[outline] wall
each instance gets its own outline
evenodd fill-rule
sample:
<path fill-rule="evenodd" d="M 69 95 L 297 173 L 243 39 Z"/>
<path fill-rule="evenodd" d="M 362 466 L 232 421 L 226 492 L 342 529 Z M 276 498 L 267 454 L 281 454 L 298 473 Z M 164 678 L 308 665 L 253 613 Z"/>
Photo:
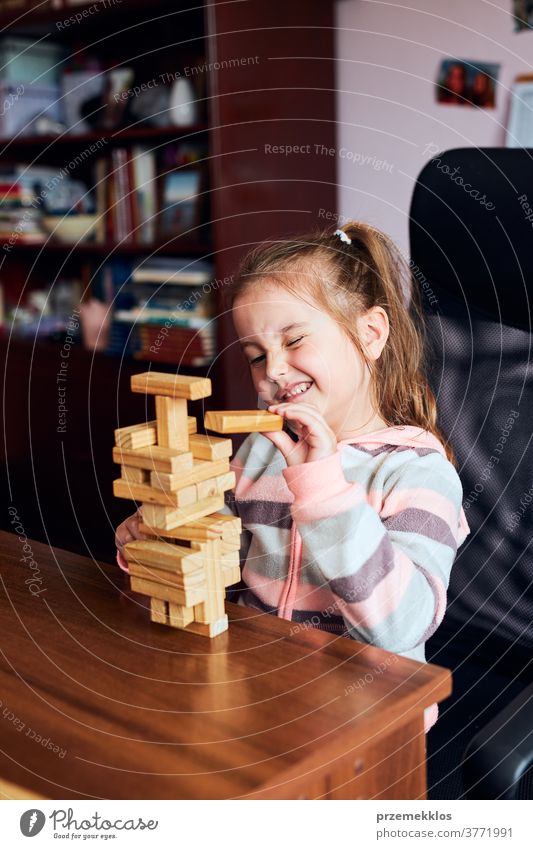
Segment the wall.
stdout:
<path fill-rule="evenodd" d="M 533 30 L 514 32 L 510 0 L 440 0 L 410 0 L 409 5 L 393 0 L 336 0 L 337 58 L 339 212 L 343 216 L 361 218 L 386 231 L 408 252 L 408 211 L 414 183 L 434 144 L 439 150 L 468 146 L 500 146 L 504 144 L 510 87 L 517 73 L 533 73 Z M 500 63 L 500 82 L 496 94 L 496 108 L 488 110 L 436 103 L 434 87 L 441 59 L 449 56 L 463 59 Z"/>

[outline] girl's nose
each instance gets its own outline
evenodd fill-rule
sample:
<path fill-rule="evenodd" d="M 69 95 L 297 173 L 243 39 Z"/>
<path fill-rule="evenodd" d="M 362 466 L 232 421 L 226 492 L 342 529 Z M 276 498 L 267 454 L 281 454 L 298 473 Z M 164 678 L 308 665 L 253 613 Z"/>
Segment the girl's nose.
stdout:
<path fill-rule="evenodd" d="M 281 377 L 287 374 L 287 364 L 282 354 L 267 354 L 266 371 L 266 376 L 273 381 L 277 381 L 279 377 Z"/>

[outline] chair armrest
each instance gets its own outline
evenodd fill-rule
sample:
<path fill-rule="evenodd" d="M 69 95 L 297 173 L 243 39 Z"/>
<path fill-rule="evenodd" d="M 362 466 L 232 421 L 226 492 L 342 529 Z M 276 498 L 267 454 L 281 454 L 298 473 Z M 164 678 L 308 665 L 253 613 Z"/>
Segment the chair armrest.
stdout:
<path fill-rule="evenodd" d="M 533 683 L 525 689 L 503 710 L 475 735 L 465 750 L 462 762 L 463 783 L 466 799 L 515 799 L 519 781 L 533 761 Z"/>

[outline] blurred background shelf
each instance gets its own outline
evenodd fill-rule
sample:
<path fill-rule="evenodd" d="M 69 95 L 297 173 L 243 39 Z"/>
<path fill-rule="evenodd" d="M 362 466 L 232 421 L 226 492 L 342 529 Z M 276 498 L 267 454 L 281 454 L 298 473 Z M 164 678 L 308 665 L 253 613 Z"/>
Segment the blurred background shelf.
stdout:
<path fill-rule="evenodd" d="M 0 81 L 11 106 L 0 119 L 0 217 L 0 277 L 4 334 L 0 341 L 4 391 L 4 507 L 15 502 L 30 536 L 67 548 L 112 557 L 114 526 L 132 507 L 113 498 L 111 482 L 119 470 L 110 462 L 114 429 L 152 415 L 129 390 L 129 375 L 144 369 L 207 374 L 213 381 L 213 396 L 205 402 L 212 408 L 250 408 L 258 403 L 223 298 L 241 257 L 258 242 L 324 226 L 322 210 L 336 211 L 336 157 L 308 155 L 318 145 L 330 149 L 335 144 L 334 5 L 327 0 L 261 3 L 257 0 L 229 3 L 218 0 L 197 4 L 160 0 L 151 3 L 107 0 L 90 16 L 82 13 L 96 4 L 64 4 L 25 11 L 29 3 L 1 2 Z M 157 258 L 210 265 L 210 280 L 201 299 L 161 278 L 149 292 L 131 279 L 137 266 Z M 84 239 L 75 245 L 58 240 L 54 231 L 73 215 L 93 217 Z M 30 96 L 43 96 L 42 116 L 52 114 L 56 128 L 31 124 Z M 58 386 L 69 396 L 65 430 L 58 430 Z M 193 97 L 174 113 L 180 79 L 192 85 Z M 166 316 L 173 334 L 158 347 L 156 315 Z M 269 153 L 268 143 L 298 148 L 290 157 Z M 41 66 L 46 51 L 59 58 L 55 73 Z M 92 327 L 92 343 L 87 343 L 86 315 L 94 322 L 101 315 L 102 329 Z M 115 321 L 114 314 L 127 311 L 140 317 L 131 323 Z M 22 40 L 40 42 L 32 62 Z M 109 332 L 106 350 L 91 350 L 91 345 Z M 29 110 L 26 121 L 16 127 L 21 103 Z M 67 363 L 65 384 L 56 382 L 62 363 Z M 68 359 L 62 358 L 66 338 L 71 338 Z M 76 99 L 71 93 L 86 88 L 88 96 Z M 7 509 L 1 509 L 1 525 L 7 527 Z"/>
<path fill-rule="evenodd" d="M 209 127 L 205 124 L 197 124 L 181 129 L 177 127 L 126 127 L 106 132 L 99 132 L 95 131 L 76 134 L 65 133 L 58 135 L 20 136 L 7 139 L 0 139 L 0 155 L 4 156 L 15 149 L 33 148 L 37 150 L 47 148 L 51 146 L 78 147 L 82 145 L 89 145 L 103 139 L 107 144 L 152 140 L 156 142 L 161 138 L 161 143 L 186 139 L 208 132 Z"/>

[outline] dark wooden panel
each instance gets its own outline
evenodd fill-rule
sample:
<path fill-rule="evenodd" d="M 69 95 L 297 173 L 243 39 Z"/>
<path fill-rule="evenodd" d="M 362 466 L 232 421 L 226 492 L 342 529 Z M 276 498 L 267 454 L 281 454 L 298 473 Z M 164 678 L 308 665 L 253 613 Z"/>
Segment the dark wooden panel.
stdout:
<path fill-rule="evenodd" d="M 268 238 L 275 238 L 308 231 L 318 225 L 318 210 L 322 207 L 332 210 L 336 208 L 336 157 L 327 153 L 335 145 L 335 101 L 333 19 L 333 3 L 316 0 L 304 3 L 270 2 L 267 6 L 259 0 L 232 4 L 216 1 L 208 4 L 208 57 L 218 70 L 209 77 L 213 196 L 212 206 L 218 273 L 221 277 L 230 276 L 244 253 L 254 244 Z M 234 343 L 235 339 L 230 317 L 226 314 L 221 321 L 221 344 L 228 366 L 225 374 L 235 376 L 224 389 L 229 408 L 248 407 L 256 402 L 243 358 Z M 274 153 L 272 146 L 297 147 L 300 152 Z"/>
<path fill-rule="evenodd" d="M 132 502 L 115 498 L 112 493 L 112 480 L 119 475 L 119 469 L 112 461 L 115 428 L 154 418 L 153 399 L 131 392 L 129 386 L 130 375 L 147 369 L 150 364 L 86 352 L 80 343 L 73 344 L 67 361 L 66 380 L 58 385 L 57 376 L 62 362 L 60 352 L 62 344 L 40 344 L 34 349 L 31 343 L 14 342 L 9 347 L 5 339 L 0 342 L 0 362 L 5 379 L 4 437 L 2 441 L 1 460 L 4 470 L 0 527 L 8 527 L 7 507 L 13 503 L 20 512 L 28 535 L 74 550 L 112 559 L 114 552 L 114 527 L 135 509 Z M 202 424 L 205 406 L 202 402 L 191 402 L 190 409 Z M 64 421 L 59 419 L 59 386 L 65 389 L 64 399 L 67 410 Z M 175 371 L 172 366 L 158 365 L 158 370 Z"/>

